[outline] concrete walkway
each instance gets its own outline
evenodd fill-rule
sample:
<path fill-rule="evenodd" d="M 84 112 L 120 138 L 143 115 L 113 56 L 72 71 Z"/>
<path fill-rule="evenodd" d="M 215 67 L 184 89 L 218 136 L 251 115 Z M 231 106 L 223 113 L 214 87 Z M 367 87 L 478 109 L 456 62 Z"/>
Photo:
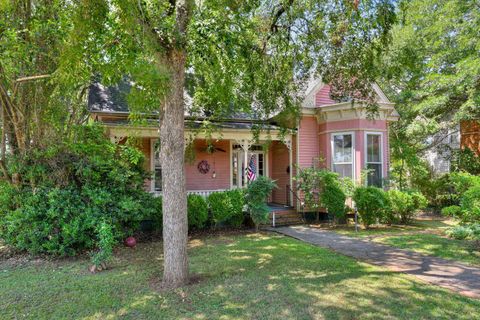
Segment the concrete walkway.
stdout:
<path fill-rule="evenodd" d="M 370 241 L 344 236 L 334 232 L 303 226 L 290 226 L 288 227 L 271 228 L 270 230 L 276 232 L 316 245 L 328 248 L 336 252 L 361 260 L 396 271 L 412 275 L 426 282 L 452 290 L 466 296 L 476 298 L 480 298 L 480 268 L 474 267 L 444 259 L 425 255 L 385 245 L 374 243 Z"/>

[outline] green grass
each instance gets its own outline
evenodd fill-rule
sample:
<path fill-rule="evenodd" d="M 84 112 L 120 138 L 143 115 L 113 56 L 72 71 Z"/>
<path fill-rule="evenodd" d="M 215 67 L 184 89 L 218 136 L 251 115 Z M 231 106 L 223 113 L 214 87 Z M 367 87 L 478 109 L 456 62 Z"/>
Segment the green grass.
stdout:
<path fill-rule="evenodd" d="M 353 237 L 367 238 L 373 241 L 399 248 L 406 249 L 421 253 L 474 265 L 480 265 L 480 253 L 471 241 L 463 240 L 457 240 L 446 237 L 445 232 L 448 228 L 456 225 L 456 221 L 449 219 L 442 220 L 434 219 L 430 220 L 425 219 L 421 220 L 415 220 L 412 225 L 404 226 L 378 226 L 367 229 L 362 229 L 356 233 L 353 226 L 335 228 L 334 231 L 341 234 Z"/>
<path fill-rule="evenodd" d="M 480 265 L 480 253 L 471 242 L 464 240 L 458 240 L 447 238 L 434 234 L 414 234 L 410 235 L 390 236 L 375 238 L 374 241 L 400 248 L 412 250 L 421 253 L 462 262 L 474 265 Z"/>
<path fill-rule="evenodd" d="M 24 266 L 10 267 L 7 262 L 0 262 L 0 318 L 57 319 L 309 319 L 453 319 L 467 319 L 480 318 L 480 301 L 466 298 L 446 290 L 419 282 L 412 277 L 378 268 L 290 238 L 268 234 L 254 234 L 239 236 L 227 236 L 192 240 L 189 248 L 191 272 L 201 278 L 199 282 L 171 292 L 162 292 L 155 289 L 162 262 L 161 243 L 140 244 L 135 250 L 120 248 L 110 270 L 94 275 L 87 273 L 88 260 L 56 262 L 28 263 Z"/>
<path fill-rule="evenodd" d="M 457 224 L 455 221 L 447 219 L 443 220 L 431 219 L 424 219 L 420 220 L 416 220 L 410 225 L 397 225 L 389 226 L 383 225 L 370 227 L 369 229 L 364 229 L 361 225 L 358 232 L 355 232 L 355 229 L 353 225 L 346 226 L 340 226 L 333 229 L 335 232 L 353 237 L 374 237 L 379 236 L 401 234 L 408 233 L 412 233 L 420 231 L 428 231 L 434 233 L 443 233 L 447 229 Z"/>

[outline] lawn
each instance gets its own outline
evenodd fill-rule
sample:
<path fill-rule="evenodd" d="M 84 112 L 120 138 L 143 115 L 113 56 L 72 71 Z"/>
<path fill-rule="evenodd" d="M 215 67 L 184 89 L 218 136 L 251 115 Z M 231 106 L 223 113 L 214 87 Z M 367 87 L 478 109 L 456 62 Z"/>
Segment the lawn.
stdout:
<path fill-rule="evenodd" d="M 135 249 L 119 248 L 110 270 L 94 275 L 87 272 L 88 259 L 44 262 L 29 261 L 12 267 L 10 260 L 0 262 L 0 318 L 59 319 L 260 319 L 433 319 L 467 319 L 480 318 L 480 301 L 466 298 L 446 290 L 422 283 L 410 276 L 400 274 L 359 262 L 341 255 L 282 236 L 270 234 L 244 234 L 191 239 L 189 249 L 191 270 L 196 279 L 194 283 L 173 292 L 158 291 L 159 270 L 162 262 L 160 242 L 141 244 Z"/>
<path fill-rule="evenodd" d="M 420 253 L 458 261 L 474 265 L 480 265 L 480 253 L 471 241 L 450 239 L 446 236 L 445 231 L 456 224 L 455 220 L 445 219 L 422 219 L 420 220 L 415 220 L 413 224 L 408 226 L 379 226 L 368 229 L 361 229 L 356 233 L 353 226 L 335 228 L 334 231 L 348 236 L 366 238 L 372 241 L 414 251 Z"/>

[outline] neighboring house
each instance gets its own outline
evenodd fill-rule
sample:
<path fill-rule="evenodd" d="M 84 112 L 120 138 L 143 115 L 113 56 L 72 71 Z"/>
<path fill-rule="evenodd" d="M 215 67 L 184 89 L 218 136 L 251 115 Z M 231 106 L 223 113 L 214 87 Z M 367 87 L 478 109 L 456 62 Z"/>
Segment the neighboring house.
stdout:
<path fill-rule="evenodd" d="M 271 202 L 283 206 L 299 206 L 297 195 L 294 190 L 294 177 L 297 167 L 302 168 L 321 165 L 327 167 L 343 176 L 359 181 L 363 168 L 370 168 L 373 172 L 368 184 L 379 185 L 389 172 L 389 122 L 399 119 L 395 109 L 377 85 L 372 86 L 378 96 L 379 112 L 374 120 L 368 120 L 366 109 L 361 103 L 337 102 L 330 98 L 330 86 L 316 80 L 307 90 L 301 110 L 301 116 L 296 125 L 284 136 L 274 117 L 265 123 L 244 115 L 237 115 L 218 123 L 219 130 L 215 134 L 210 149 L 202 133 L 196 135 L 194 143 L 195 153 L 195 162 L 185 164 L 187 192 L 205 195 L 218 191 L 244 187 L 248 179 L 246 169 L 250 164 L 254 165 L 256 175 L 264 175 L 276 180 L 278 187 L 271 195 Z M 152 125 L 141 127 L 134 127 L 128 124 L 128 108 L 121 93 L 124 88 L 106 88 L 98 84 L 93 84 L 89 94 L 89 108 L 93 119 L 104 124 L 112 141 L 121 142 L 127 137 L 140 137 L 141 148 L 147 159 L 145 167 L 156 174 L 146 187 L 153 192 L 161 192 L 161 172 L 169 168 L 163 168 L 158 158 L 158 123 L 152 114 Z M 191 131 L 202 119 L 198 117 L 190 117 L 186 115 L 186 140 L 191 135 Z M 261 125 L 265 130 L 259 135 L 259 143 L 253 143 L 252 127 Z M 268 147 L 264 148 L 264 142 L 269 142 Z"/>
<path fill-rule="evenodd" d="M 468 148 L 474 152 L 480 157 L 480 120 L 471 120 L 469 121 L 461 121 L 460 126 L 460 144 L 462 149 Z"/>
<path fill-rule="evenodd" d="M 437 177 L 450 172 L 452 164 L 452 157 L 455 151 L 460 150 L 460 126 L 458 125 L 457 127 L 445 130 L 428 139 L 427 143 L 433 146 L 425 153 L 424 158 L 426 160 L 432 171 L 433 175 Z"/>
<path fill-rule="evenodd" d="M 480 156 L 480 126 L 479 121 L 471 120 L 463 120 L 455 128 L 446 130 L 445 132 L 440 132 L 427 142 L 435 145 L 427 151 L 424 157 L 431 168 L 434 175 L 439 176 L 451 172 L 452 166 L 453 153 L 458 150 L 467 148 L 471 150 L 479 156 Z"/>

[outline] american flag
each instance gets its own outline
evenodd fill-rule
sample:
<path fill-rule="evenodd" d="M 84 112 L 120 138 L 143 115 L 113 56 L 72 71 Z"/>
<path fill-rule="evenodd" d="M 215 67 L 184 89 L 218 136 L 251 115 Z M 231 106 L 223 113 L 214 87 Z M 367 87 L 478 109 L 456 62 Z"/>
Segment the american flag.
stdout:
<path fill-rule="evenodd" d="M 249 182 L 256 180 L 256 168 L 255 157 L 253 154 L 250 159 L 249 164 L 247 168 L 247 178 Z"/>

